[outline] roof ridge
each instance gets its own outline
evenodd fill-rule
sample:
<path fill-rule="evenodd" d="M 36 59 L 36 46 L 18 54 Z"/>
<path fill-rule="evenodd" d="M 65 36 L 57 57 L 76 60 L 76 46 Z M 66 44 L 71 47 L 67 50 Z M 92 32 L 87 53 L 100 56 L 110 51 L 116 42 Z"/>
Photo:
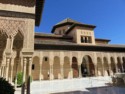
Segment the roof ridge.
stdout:
<path fill-rule="evenodd" d="M 57 25 L 69 22 L 72 23 L 76 23 L 83 24 L 79 22 L 70 18 L 67 18 L 63 20 L 56 24 Z"/>

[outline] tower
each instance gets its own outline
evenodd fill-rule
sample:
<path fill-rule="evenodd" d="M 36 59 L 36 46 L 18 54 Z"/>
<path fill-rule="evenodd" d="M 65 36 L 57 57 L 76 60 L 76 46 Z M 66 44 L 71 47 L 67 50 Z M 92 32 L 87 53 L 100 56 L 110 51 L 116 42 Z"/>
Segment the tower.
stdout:
<path fill-rule="evenodd" d="M 34 28 L 36 24 L 38 26 L 40 22 L 41 14 L 44 0 L 0 0 L 0 76 L 4 77 L 7 80 L 11 82 L 14 76 L 17 72 L 18 70 L 23 72 L 24 73 L 23 80 L 25 80 L 26 76 L 31 74 L 31 71 L 32 57 L 34 50 Z M 19 63 L 21 68 L 22 69 L 18 69 Z M 15 68 L 15 74 L 13 71 Z M 14 69 L 14 65 L 16 66 Z"/>

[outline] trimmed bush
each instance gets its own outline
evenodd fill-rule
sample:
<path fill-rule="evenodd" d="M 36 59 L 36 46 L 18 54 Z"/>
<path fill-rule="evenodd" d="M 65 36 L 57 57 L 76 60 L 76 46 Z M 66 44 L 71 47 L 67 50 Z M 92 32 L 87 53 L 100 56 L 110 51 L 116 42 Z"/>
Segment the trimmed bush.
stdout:
<path fill-rule="evenodd" d="M 0 94 L 14 94 L 15 91 L 13 86 L 7 81 L 3 78 L 0 78 Z"/>
<path fill-rule="evenodd" d="M 17 75 L 17 84 L 18 86 L 22 86 L 23 82 L 23 72 L 18 72 Z M 32 77 L 30 77 L 30 82 L 32 82 Z"/>
<path fill-rule="evenodd" d="M 17 74 L 17 85 L 20 86 L 23 84 L 23 74 L 24 73 L 20 72 L 18 73 Z"/>

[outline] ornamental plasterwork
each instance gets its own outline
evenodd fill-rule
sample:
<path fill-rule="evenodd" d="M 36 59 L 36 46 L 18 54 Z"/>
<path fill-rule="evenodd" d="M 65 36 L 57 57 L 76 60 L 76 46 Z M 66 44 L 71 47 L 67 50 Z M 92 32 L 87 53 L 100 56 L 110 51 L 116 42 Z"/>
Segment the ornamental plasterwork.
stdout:
<path fill-rule="evenodd" d="M 14 37 L 18 32 L 19 30 L 23 36 L 24 35 L 25 27 L 25 22 L 20 20 L 8 19 L 0 19 L 0 30 L 1 30 L 6 33 L 8 37 Z"/>
<path fill-rule="evenodd" d="M 0 31 L 0 50 L 3 50 L 6 46 L 6 37 L 7 37 L 5 33 L 2 31 Z"/>

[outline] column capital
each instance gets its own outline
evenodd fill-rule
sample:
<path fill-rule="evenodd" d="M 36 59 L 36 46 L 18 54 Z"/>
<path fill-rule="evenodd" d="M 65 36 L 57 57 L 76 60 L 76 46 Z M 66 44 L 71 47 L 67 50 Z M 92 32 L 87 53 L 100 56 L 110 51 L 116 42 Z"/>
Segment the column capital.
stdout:
<path fill-rule="evenodd" d="M 30 57 L 29 60 L 32 60 L 32 57 Z"/>
<path fill-rule="evenodd" d="M 26 66 L 27 62 L 27 58 L 25 57 L 23 58 L 24 66 Z"/>

